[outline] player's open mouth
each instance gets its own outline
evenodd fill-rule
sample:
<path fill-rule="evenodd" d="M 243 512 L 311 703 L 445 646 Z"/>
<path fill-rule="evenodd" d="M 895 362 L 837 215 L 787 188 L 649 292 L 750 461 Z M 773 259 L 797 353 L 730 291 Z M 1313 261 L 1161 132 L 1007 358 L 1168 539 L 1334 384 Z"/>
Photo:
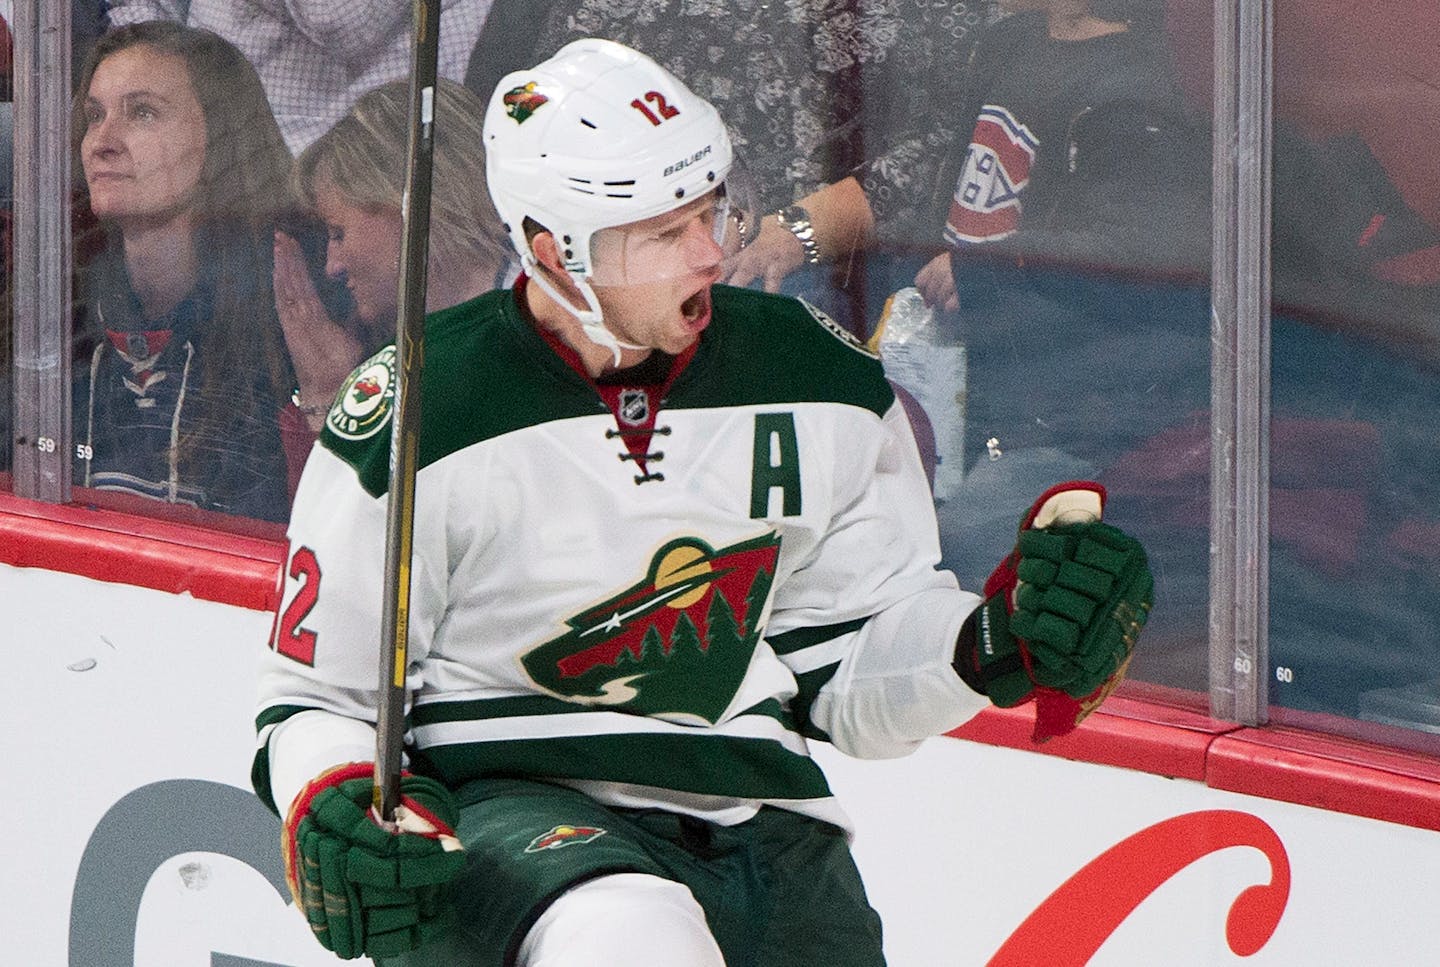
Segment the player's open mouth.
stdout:
<path fill-rule="evenodd" d="M 688 327 L 695 331 L 701 330 L 708 324 L 711 313 L 711 302 L 709 285 L 697 292 L 683 302 L 680 308 L 683 317 Z"/>

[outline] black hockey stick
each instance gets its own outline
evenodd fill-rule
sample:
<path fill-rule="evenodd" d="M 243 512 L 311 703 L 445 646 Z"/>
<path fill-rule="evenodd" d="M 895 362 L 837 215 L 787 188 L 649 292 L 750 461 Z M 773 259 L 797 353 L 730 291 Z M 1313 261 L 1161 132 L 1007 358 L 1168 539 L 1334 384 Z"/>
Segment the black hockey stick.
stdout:
<path fill-rule="evenodd" d="M 392 429 L 386 542 L 385 585 L 373 805 L 382 821 L 392 823 L 400 797 L 400 778 L 405 727 L 406 680 L 416 477 L 418 467 L 425 312 L 439 28 L 440 0 L 414 0 L 408 153 L 402 213 L 404 227 L 401 246 L 396 335 L 395 413 Z"/>

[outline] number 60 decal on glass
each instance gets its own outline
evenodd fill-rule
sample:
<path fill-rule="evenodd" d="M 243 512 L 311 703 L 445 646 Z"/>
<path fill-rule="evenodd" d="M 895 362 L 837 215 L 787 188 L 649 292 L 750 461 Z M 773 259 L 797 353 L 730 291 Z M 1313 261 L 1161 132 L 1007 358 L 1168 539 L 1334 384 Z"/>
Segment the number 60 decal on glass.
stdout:
<path fill-rule="evenodd" d="M 644 100 L 637 98 L 631 101 L 630 105 L 639 111 L 654 125 L 658 126 L 665 120 L 675 117 L 680 113 L 679 109 L 669 104 L 664 95 L 656 91 L 649 91 L 644 96 Z M 644 102 L 649 102 L 655 105 L 655 111 L 652 111 Z"/>

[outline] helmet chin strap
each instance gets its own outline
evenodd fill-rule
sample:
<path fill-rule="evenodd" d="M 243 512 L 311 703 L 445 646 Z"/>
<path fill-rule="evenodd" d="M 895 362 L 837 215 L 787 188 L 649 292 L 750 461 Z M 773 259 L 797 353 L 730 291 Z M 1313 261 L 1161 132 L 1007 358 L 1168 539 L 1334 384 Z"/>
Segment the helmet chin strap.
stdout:
<path fill-rule="evenodd" d="M 571 272 L 571 279 L 578 289 L 587 306 L 586 310 L 576 307 L 570 298 L 561 292 L 549 278 L 544 267 L 540 266 L 532 254 L 526 254 L 522 259 L 522 264 L 528 276 L 548 295 L 578 320 L 585 335 L 593 342 L 611 352 L 616 366 L 620 365 L 622 349 L 646 351 L 652 348 L 620 341 L 604 324 L 601 307 L 589 283 L 579 274 Z"/>

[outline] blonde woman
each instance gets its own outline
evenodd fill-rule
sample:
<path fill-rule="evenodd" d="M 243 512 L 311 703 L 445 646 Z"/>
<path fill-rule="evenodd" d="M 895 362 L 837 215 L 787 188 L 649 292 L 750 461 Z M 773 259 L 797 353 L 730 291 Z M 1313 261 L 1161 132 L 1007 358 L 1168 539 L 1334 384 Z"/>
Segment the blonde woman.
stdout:
<path fill-rule="evenodd" d="M 307 449 L 344 377 L 364 357 L 394 338 L 398 298 L 399 260 L 402 232 L 401 208 L 408 140 L 408 82 L 393 82 L 363 95 L 346 116 L 305 150 L 297 161 L 295 177 L 299 197 L 328 226 L 327 275 L 347 286 L 355 304 L 350 319 L 331 319 L 312 286 L 298 244 L 282 231 L 275 236 L 275 288 L 278 312 L 297 373 L 299 412 L 306 424 L 287 427 L 287 445 L 296 474 Z M 430 312 L 466 301 L 491 289 L 502 279 L 509 260 L 503 231 L 485 185 L 481 127 L 484 105 L 464 87 L 442 79 L 437 86 L 426 310 Z"/>

